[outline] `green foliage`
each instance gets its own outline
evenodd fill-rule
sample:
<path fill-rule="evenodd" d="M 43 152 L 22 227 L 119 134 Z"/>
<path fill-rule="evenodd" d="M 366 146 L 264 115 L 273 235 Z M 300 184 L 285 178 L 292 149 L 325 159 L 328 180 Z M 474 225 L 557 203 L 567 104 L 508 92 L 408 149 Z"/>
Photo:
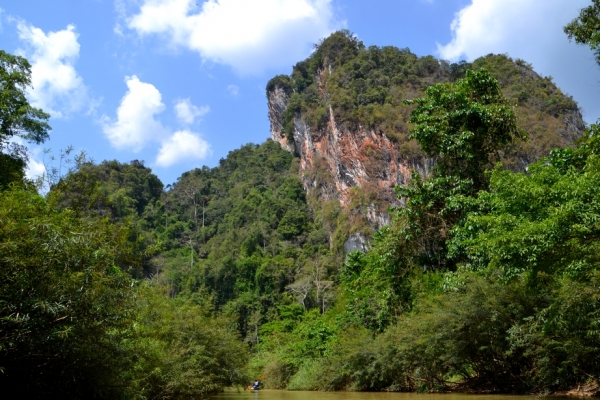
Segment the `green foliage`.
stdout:
<path fill-rule="evenodd" d="M 592 0 L 592 5 L 591 5 L 580 10 L 580 15 L 564 27 L 564 31 L 570 39 L 575 39 L 576 43 L 588 45 L 595 53 L 597 63 L 600 64 L 600 35 L 599 31 L 600 23 L 600 0 Z"/>
<path fill-rule="evenodd" d="M 268 81 L 266 89 L 267 91 L 267 96 L 271 92 L 278 88 L 282 89 L 287 96 L 290 96 L 293 92 L 293 82 L 289 76 L 285 75 L 278 75 Z"/>
<path fill-rule="evenodd" d="M 291 141 L 294 128 L 294 118 L 301 116 L 308 125 L 314 128 L 323 128 L 329 119 L 329 107 L 331 106 L 338 123 L 354 125 L 362 124 L 382 130 L 391 138 L 398 141 L 406 141 L 406 121 L 410 108 L 403 105 L 402 100 L 406 94 L 421 90 L 428 86 L 431 75 L 447 81 L 451 67 L 447 64 L 441 64 L 431 56 L 419 59 L 407 49 L 401 50 L 391 46 L 380 48 L 373 46 L 367 49 L 354 35 L 347 31 L 338 31 L 315 46 L 315 52 L 306 60 L 296 64 L 290 77 L 277 76 L 267 83 L 267 95 L 279 86 L 289 97 L 289 103 L 282 117 L 283 132 Z"/>
<path fill-rule="evenodd" d="M 60 395 L 72 398 L 119 398 L 120 376 L 130 365 L 127 357 L 123 357 L 121 341 L 131 321 L 134 293 L 128 271 L 138 266 L 141 257 L 134 243 L 129 242 L 130 229 L 125 226 L 117 227 L 104 220 L 80 219 L 71 211 L 55 212 L 39 195 L 13 187 L 0 193 L 0 366 L 2 370 L 0 381 L 7 392 L 18 393 L 25 397 Z"/>
<path fill-rule="evenodd" d="M 407 188 L 397 187 L 398 197 L 405 199 L 405 206 L 396 209 L 396 217 L 399 221 L 398 245 L 405 249 L 401 252 L 410 254 L 414 263 L 425 270 L 434 270 L 442 268 L 453 268 L 446 258 L 446 242 L 449 230 L 463 218 L 468 208 L 447 204 L 447 198 L 459 195 L 469 197 L 488 186 L 485 168 L 489 167 L 494 153 L 522 135 L 517 129 L 514 114 L 500 91 L 497 81 L 486 70 L 466 71 L 466 77 L 453 84 L 437 84 L 427 89 L 426 97 L 409 101 L 418 105 L 411 114 L 411 121 L 414 125 L 410 135 L 417 140 L 425 153 L 436 161 L 432 174 L 425 180 L 415 173 Z"/>
<path fill-rule="evenodd" d="M 360 127 L 365 127 L 381 132 L 396 143 L 400 152 L 408 160 L 424 163 L 424 155 L 408 136 L 410 113 L 413 107 L 403 100 L 423 97 L 426 89 L 436 83 L 448 83 L 464 78 L 467 70 L 487 69 L 500 84 L 506 107 L 511 108 L 519 130 L 527 132 L 531 140 L 507 145 L 494 157 L 511 170 L 524 170 L 527 165 L 548 154 L 551 149 L 570 146 L 575 138 L 583 131 L 584 125 L 576 102 L 557 88 L 550 77 L 542 77 L 535 72 L 531 65 L 520 59 L 514 60 L 505 55 L 488 55 L 477 59 L 472 63 L 462 62 L 454 64 L 428 56 L 419 58 L 408 49 L 401 49 L 391 46 L 366 48 L 348 32 L 338 32 L 321 42 L 309 58 L 295 65 L 290 77 L 277 76 L 267 84 L 267 97 L 279 86 L 289 97 L 289 102 L 281 117 L 284 135 L 292 141 L 295 123 L 304 123 L 313 129 L 326 129 L 332 111 L 338 128 L 354 130 Z"/>
<path fill-rule="evenodd" d="M 495 160 L 502 162 L 503 166 L 513 171 L 524 171 L 528 165 L 547 155 L 551 151 L 558 148 L 571 147 L 584 130 L 585 126 L 579 115 L 579 107 L 572 97 L 564 94 L 552 81 L 552 77 L 541 77 L 533 69 L 531 65 L 520 59 L 514 60 L 504 55 L 488 55 L 473 61 L 472 68 L 476 70 L 483 68 L 488 69 L 499 82 L 503 94 L 511 105 L 515 105 L 513 109 L 516 116 L 518 129 L 527 133 L 528 141 L 517 141 L 508 145 L 496 155 Z"/>
<path fill-rule="evenodd" d="M 395 322 L 396 317 L 411 307 L 411 294 L 410 287 L 407 287 L 406 277 L 410 274 L 411 268 L 406 266 L 411 264 L 410 255 L 402 251 L 397 244 L 396 233 L 400 227 L 395 222 L 391 227 L 385 227 L 375 233 L 371 244 L 372 248 L 368 253 L 356 252 L 349 253 L 340 274 L 343 292 L 342 303 L 350 316 L 362 326 L 380 332 Z"/>
<path fill-rule="evenodd" d="M 595 153 L 585 157 L 585 164 L 581 165 L 578 154 L 589 153 L 589 146 L 583 146 L 576 151 L 567 151 L 555 153 L 546 160 L 530 167 L 528 174 L 506 172 L 497 169 L 491 174 L 490 192 L 481 192 L 476 200 L 456 199 L 459 203 L 467 201 L 474 206 L 474 211 L 461 226 L 455 229 L 452 254 L 465 252 L 474 269 L 491 268 L 503 271 L 507 279 L 527 272 L 533 281 L 540 272 L 568 276 L 578 279 L 584 279 L 598 268 L 600 205 L 597 181 L 600 177 L 600 161 Z M 565 155 L 572 155 L 570 166 L 566 166 Z"/>
<path fill-rule="evenodd" d="M 11 184 L 17 184 L 25 181 L 25 171 L 28 157 L 27 154 L 27 147 L 15 143 L 8 144 L 0 144 L 0 172 L 0 189 L 6 189 Z"/>
<path fill-rule="evenodd" d="M 440 84 L 428 89 L 413 111 L 414 135 L 427 155 L 438 160 L 431 176 L 424 180 L 416 174 L 408 187 L 399 189 L 405 205 L 395 210 L 394 223 L 375 234 L 369 253 L 350 253 L 340 274 L 341 290 L 337 305 L 323 321 L 335 321 L 335 339 L 327 342 L 327 352 L 314 353 L 300 360 L 294 357 L 293 344 L 301 343 L 302 322 L 290 333 L 281 333 L 267 358 L 265 370 L 272 371 L 276 365 L 287 371 L 277 384 L 297 389 L 356 390 L 405 390 L 428 391 L 446 390 L 453 381 L 473 390 L 545 393 L 564 389 L 598 378 L 597 296 L 598 246 L 597 174 L 598 126 L 593 126 L 577 148 L 557 150 L 524 173 L 509 172 L 498 167 L 490 174 L 486 172 L 499 152 L 521 134 L 516 127 L 516 118 L 493 77 L 481 69 L 452 84 Z M 266 338 L 265 349 L 272 339 Z"/>
<path fill-rule="evenodd" d="M 394 210 L 395 215 L 391 226 L 383 228 L 372 237 L 371 250 L 366 254 L 356 252 L 348 255 L 340 275 L 343 291 L 342 301 L 348 314 L 364 327 L 381 332 L 394 323 L 398 315 L 412 308 L 414 297 L 408 278 L 418 270 L 430 271 L 454 268 L 454 261 L 447 258 L 446 242 L 450 229 L 466 215 L 470 208 L 447 204 L 448 197 L 460 195 L 470 198 L 479 190 L 487 187 L 486 167 L 490 166 L 494 154 L 520 135 L 516 128 L 515 116 L 501 92 L 497 82 L 485 69 L 475 72 L 467 70 L 465 77 L 452 84 L 438 84 L 427 89 L 426 97 L 410 101 L 418 106 L 413 110 L 411 121 L 414 125 L 411 136 L 419 142 L 427 156 L 437 160 L 432 174 L 425 180 L 415 173 L 408 187 L 396 189 L 405 205 Z"/>
<path fill-rule="evenodd" d="M 129 350 L 135 354 L 135 365 L 125 374 L 133 381 L 131 391 L 141 398 L 164 399 L 192 398 L 219 391 L 224 387 L 235 385 L 244 385 L 248 380 L 243 370 L 248 354 L 247 349 L 229 327 L 231 321 L 218 317 L 211 316 L 207 309 L 192 299 L 177 298 L 173 299 L 166 296 L 159 287 L 147 285 L 138 290 L 139 300 L 137 304 L 139 311 L 132 336 L 125 342 Z"/>
<path fill-rule="evenodd" d="M 366 366 L 365 369 L 379 368 L 379 387 L 400 390 L 434 391 L 446 388 L 450 380 L 470 378 L 472 388 L 519 390 L 519 370 L 527 365 L 519 355 L 510 353 L 510 344 L 506 339 L 506 331 L 530 312 L 536 300 L 525 292 L 522 286 L 507 287 L 468 273 L 460 275 L 464 285 L 457 290 L 449 290 L 436 294 L 431 292 L 425 297 L 420 297 L 415 311 L 400 316 L 397 324 L 375 339 L 372 365 Z"/>
<path fill-rule="evenodd" d="M 246 382 L 243 367 L 247 358 L 247 350 L 231 327 L 231 321 L 211 314 L 211 302 L 202 293 L 187 299 L 171 299 L 163 293 L 164 289 L 145 284 L 138 288 L 132 277 L 147 257 L 139 237 L 135 240 L 134 227 L 122 220 L 118 225 L 109 222 L 108 218 L 84 217 L 70 209 L 56 211 L 47 200 L 34 193 L 13 187 L 0 193 L 0 381 L 6 390 L 28 398 L 65 396 L 71 398 L 188 398 L 218 391 L 223 387 Z"/>
<path fill-rule="evenodd" d="M 144 212 L 147 208 L 152 209 L 157 206 L 156 202 L 161 197 L 163 190 L 163 183 L 143 163 L 137 160 L 132 161 L 128 164 L 115 161 L 104 161 L 97 165 L 90 162 L 84 162 L 73 171 L 52 186 L 51 198 L 58 203 L 60 208 L 69 208 L 86 214 L 93 213 L 105 216 L 110 216 L 113 220 L 131 217 L 139 218 L 144 216 Z"/>
<path fill-rule="evenodd" d="M 48 132 L 51 128 L 46 122 L 50 116 L 41 110 L 31 106 L 27 100 L 25 91 L 31 84 L 31 66 L 25 58 L 12 55 L 0 50 L 0 142 L 3 144 L 12 137 L 16 136 L 38 144 L 45 141 L 48 137 Z"/>
<path fill-rule="evenodd" d="M 598 321 L 600 316 L 600 291 L 598 271 L 594 271 L 586 282 L 574 281 L 568 278 L 560 279 L 552 295 L 552 300 L 548 306 L 514 326 L 508 332 L 512 350 L 520 352 L 526 357 L 532 360 L 532 369 L 525 374 L 529 379 L 530 385 L 538 392 L 546 393 L 580 385 L 600 377 L 600 325 Z"/>
<path fill-rule="evenodd" d="M 308 387 L 304 385 L 310 378 L 302 378 L 306 374 L 310 375 L 314 372 L 312 368 L 322 360 L 330 356 L 340 334 L 343 325 L 332 319 L 333 314 L 329 312 L 322 315 L 315 309 L 304 313 L 302 308 L 295 306 L 279 307 L 276 318 L 272 321 L 264 324 L 260 331 L 262 342 L 256 346 L 257 352 L 253 361 L 256 374 L 264 375 L 264 385 L 271 388 L 288 388 L 294 390 L 305 390 L 318 389 L 318 387 Z"/>
<path fill-rule="evenodd" d="M 521 59 L 514 60 L 506 55 L 495 55 L 491 54 L 475 60 L 472 65 L 474 70 L 485 69 L 490 71 L 498 81 L 504 95 L 511 104 L 516 104 L 515 111 L 519 111 L 522 107 L 524 113 L 518 116 L 524 119 L 528 113 L 541 112 L 554 116 L 558 116 L 578 111 L 578 106 L 571 96 L 565 95 L 553 82 L 551 77 L 542 77 L 535 72 L 532 65 Z M 528 125 L 520 127 L 529 132 L 532 127 Z M 519 121 L 522 125 L 526 121 Z M 545 133 L 551 135 L 553 131 Z"/>
<path fill-rule="evenodd" d="M 0 188 L 6 188 L 9 183 L 22 182 L 27 156 L 24 148 L 9 142 L 15 136 L 37 144 L 44 142 L 48 137 L 48 132 L 51 128 L 47 122 L 50 116 L 41 110 L 31 106 L 26 97 L 26 89 L 31 86 L 31 67 L 28 61 L 23 57 L 12 55 L 0 50 Z"/>
<path fill-rule="evenodd" d="M 207 294 L 212 300 L 214 309 L 231 318 L 245 341 L 254 345 L 260 340 L 258 331 L 261 325 L 273 321 L 277 307 L 289 305 L 295 301 L 302 302 L 306 308 L 327 308 L 333 299 L 332 258 L 327 237 L 316 223 L 308 205 L 304 189 L 298 175 L 298 163 L 275 142 L 268 141 L 260 146 L 250 144 L 232 152 L 214 168 L 197 169 L 184 174 L 157 200 L 148 200 L 137 224 L 143 237 L 149 236 L 162 245 L 163 251 L 153 261 L 147 272 L 155 275 L 161 284 L 167 287 L 171 296 L 193 296 L 199 293 Z M 134 184 L 121 179 L 112 184 L 105 176 L 97 174 L 101 187 L 111 187 L 109 193 L 129 192 L 144 193 L 145 184 L 134 190 Z M 293 285 L 297 281 L 301 281 L 301 288 Z"/>
<path fill-rule="evenodd" d="M 431 175 L 425 178 L 415 173 L 408 187 L 397 189 L 404 207 L 392 210 L 393 222 L 373 235 L 368 253 L 350 252 L 340 269 L 343 244 L 351 233 L 371 234 L 362 214 L 378 204 L 377 188 L 366 185 L 351 192 L 349 210 L 304 188 L 298 176 L 299 161 L 271 141 L 234 150 L 214 168 L 205 167 L 188 172 L 166 188 L 143 162 L 78 162 L 76 168 L 54 183 L 46 199 L 8 183 L 23 181 L 24 149 L 5 146 L 6 138 L 16 135 L 39 143 L 47 137 L 47 115 L 23 102 L 22 92 L 30 84 L 27 61 L 1 52 L 4 103 L 22 105 L 0 119 L 7 130 L 1 132 L 0 232 L 0 383 L 29 397 L 58 394 L 72 398 L 193 398 L 260 377 L 267 387 L 312 390 L 394 390 L 437 391 L 455 387 L 473 390 L 548 393 L 600 378 L 600 335 L 599 234 L 600 128 L 594 124 L 574 148 L 565 147 L 579 132 L 576 103 L 523 61 L 490 54 L 471 63 L 452 64 L 391 47 L 366 47 L 348 31 L 339 31 L 318 44 L 310 58 L 295 65 L 291 76 L 278 75 L 267 84 L 267 95 L 280 88 L 290 100 L 283 114 L 283 130 L 290 140 L 299 121 L 315 129 L 326 128 L 332 111 L 338 125 L 348 128 L 362 126 L 386 134 L 411 161 L 435 160 Z M 326 160 L 318 158 L 305 178 L 323 193 L 334 188 Z M 489 169 L 496 161 L 513 170 L 523 170 L 525 165 L 557 147 L 548 157 L 521 173 Z M 531 130 L 532 148 L 513 140 L 524 136 L 517 126 Z"/>
<path fill-rule="evenodd" d="M 437 84 L 428 88 L 424 98 L 415 99 L 407 102 L 417 106 L 412 112 L 409 122 L 414 124 L 409 137 L 417 140 L 426 155 L 435 160 L 435 176 L 451 177 L 457 180 L 458 185 L 470 185 L 473 192 L 486 187 L 485 169 L 490 167 L 490 156 L 517 138 L 525 139 L 525 134 L 517 130 L 515 114 L 502 93 L 497 81 L 486 69 L 476 71 L 467 70 L 465 79 L 459 79 L 455 84 Z"/>

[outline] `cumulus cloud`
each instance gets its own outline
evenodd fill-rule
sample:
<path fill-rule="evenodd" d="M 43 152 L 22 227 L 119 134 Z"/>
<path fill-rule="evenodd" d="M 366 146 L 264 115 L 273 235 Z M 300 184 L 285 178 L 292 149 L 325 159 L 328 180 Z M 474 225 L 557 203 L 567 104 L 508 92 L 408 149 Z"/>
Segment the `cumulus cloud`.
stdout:
<path fill-rule="evenodd" d="M 157 166 L 167 167 L 184 160 L 203 159 L 207 157 L 211 152 L 209 143 L 202 139 L 199 134 L 186 130 L 176 132 L 163 142 L 158 154 L 156 161 Z"/>
<path fill-rule="evenodd" d="M 175 105 L 175 110 L 178 120 L 182 123 L 190 125 L 193 124 L 196 118 L 199 118 L 206 114 L 210 111 L 210 106 L 202 106 L 198 107 L 192 104 L 189 98 L 178 100 Z"/>
<path fill-rule="evenodd" d="M 116 121 L 105 116 L 101 119 L 102 129 L 113 146 L 118 149 L 128 148 L 136 153 L 146 147 L 160 143 L 160 148 L 156 160 L 156 166 L 167 167 L 182 161 L 203 159 L 210 155 L 210 144 L 201 138 L 200 134 L 186 130 L 173 132 L 155 117 L 166 109 L 160 91 L 152 84 L 140 81 L 138 77 L 134 75 L 125 79 L 128 90 L 122 99 L 116 113 Z M 176 101 L 175 110 L 178 119 L 182 122 L 192 124 L 195 118 L 203 115 L 210 110 L 208 106 L 198 107 L 193 105 L 189 98 Z"/>
<path fill-rule="evenodd" d="M 21 21 L 17 25 L 18 36 L 25 43 L 27 48 L 18 51 L 28 58 L 32 65 L 31 71 L 32 87 L 28 92 L 31 104 L 48 112 L 54 117 L 63 117 L 86 108 L 93 107 L 94 102 L 88 95 L 88 91 L 82 79 L 78 74 L 74 66 L 75 62 L 79 56 L 80 46 L 77 40 L 78 36 L 73 25 L 68 25 L 66 29 L 54 32 L 45 33 L 40 29 Z"/>
<path fill-rule="evenodd" d="M 160 113 L 165 109 L 160 92 L 151 84 L 140 81 L 136 75 L 124 78 L 128 89 L 117 110 L 117 118 L 115 122 L 104 116 L 102 122 L 103 131 L 113 146 L 118 149 L 129 148 L 136 152 L 140 151 L 149 142 L 155 141 L 168 134 L 167 130 L 154 116 Z"/>
<path fill-rule="evenodd" d="M 453 39 L 445 45 L 438 44 L 438 52 L 442 58 L 454 61 L 464 57 L 469 60 L 491 53 L 505 53 L 514 58 L 521 58 L 533 64 L 534 69 L 544 75 L 552 75 L 559 87 L 573 96 L 583 108 L 587 121 L 600 117 L 600 104 L 597 100 L 600 91 L 598 70 L 591 52 L 588 48 L 570 43 L 563 31 L 562 27 L 578 15 L 580 9 L 589 5 L 587 0 L 552 1 L 542 0 L 471 0 L 471 3 L 457 13 L 450 27 Z"/>
<path fill-rule="evenodd" d="M 335 21 L 330 0 L 206 0 L 199 7 L 196 0 L 142 0 L 142 4 L 137 13 L 126 18 L 127 27 L 134 30 L 140 35 L 161 35 L 171 46 L 184 48 L 198 52 L 203 59 L 231 66 L 241 74 L 258 73 L 269 67 L 287 66 L 307 55 L 313 43 L 343 25 Z"/>
<path fill-rule="evenodd" d="M 537 26 L 539 22 L 538 18 L 532 19 L 536 12 L 548 14 L 544 17 L 552 17 L 552 7 L 544 6 L 545 2 L 537 0 L 472 0 L 472 3 L 459 11 L 452 22 L 450 27 L 454 37 L 451 42 L 443 46 L 438 43 L 438 52 L 446 59 L 455 60 L 464 55 L 470 59 L 478 57 L 491 48 L 499 48 L 509 46 L 513 48 L 520 46 L 527 46 L 527 44 L 513 41 L 515 36 L 519 36 L 524 39 L 542 35 Z M 550 29 L 560 29 L 561 25 L 547 23 Z M 523 32 L 524 28 L 528 28 L 527 32 Z M 561 9 L 565 8 L 563 3 Z"/>

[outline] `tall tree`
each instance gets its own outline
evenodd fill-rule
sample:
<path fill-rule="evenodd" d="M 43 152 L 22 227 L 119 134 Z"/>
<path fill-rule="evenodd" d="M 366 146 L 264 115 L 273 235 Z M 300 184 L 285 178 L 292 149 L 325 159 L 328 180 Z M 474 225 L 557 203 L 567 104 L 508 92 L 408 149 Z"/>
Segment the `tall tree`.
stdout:
<path fill-rule="evenodd" d="M 31 67 L 28 61 L 23 57 L 12 55 L 0 50 L 0 187 L 5 186 L 9 183 L 23 178 L 27 157 L 25 148 L 10 142 L 16 137 L 38 144 L 48 139 L 48 133 L 51 129 L 47 121 L 50 115 L 41 110 L 30 105 L 26 97 L 26 89 L 31 86 Z"/>
<path fill-rule="evenodd" d="M 433 174 L 425 180 L 415 174 L 408 188 L 397 188 L 399 196 L 405 200 L 406 206 L 398 209 L 398 217 L 403 220 L 400 236 L 409 238 L 419 264 L 425 269 L 437 269 L 447 265 L 446 242 L 449 231 L 465 214 L 465 209 L 458 209 L 448 204 L 448 199 L 454 196 L 472 196 L 488 187 L 489 181 L 485 173 L 500 156 L 497 152 L 516 139 L 525 139 L 525 134 L 517 129 L 514 111 L 502 94 L 498 82 L 487 70 L 467 71 L 465 78 L 453 83 L 436 84 L 427 89 L 426 96 L 408 102 L 417 106 L 412 112 L 410 122 L 414 124 L 409 137 L 417 140 L 424 152 L 435 161 Z"/>
<path fill-rule="evenodd" d="M 136 242 L 132 242 L 132 227 L 111 225 L 106 219 L 80 218 L 70 210 L 58 212 L 40 196 L 29 190 L 15 189 L 0 191 L 0 296 L 0 383 L 6 392 L 21 393 L 23 398 L 53 397 L 59 393 L 66 398 L 117 398 L 122 386 L 121 374 L 127 370 L 129 361 L 121 345 L 131 321 L 131 311 L 135 303 L 133 283 L 127 271 L 138 269 L 143 253 Z"/>
<path fill-rule="evenodd" d="M 467 70 L 466 77 L 452 84 L 448 83 L 434 85 L 427 89 L 425 97 L 412 100 L 407 102 L 418 106 L 412 111 L 410 122 L 414 124 L 409 138 L 416 139 L 424 152 L 436 161 L 434 177 L 451 177 L 468 185 L 471 191 L 477 191 L 487 186 L 487 180 L 484 173 L 494 159 L 495 153 L 516 138 L 525 138 L 524 134 L 517 129 L 514 111 L 503 95 L 498 82 L 486 69 L 477 71 Z"/>

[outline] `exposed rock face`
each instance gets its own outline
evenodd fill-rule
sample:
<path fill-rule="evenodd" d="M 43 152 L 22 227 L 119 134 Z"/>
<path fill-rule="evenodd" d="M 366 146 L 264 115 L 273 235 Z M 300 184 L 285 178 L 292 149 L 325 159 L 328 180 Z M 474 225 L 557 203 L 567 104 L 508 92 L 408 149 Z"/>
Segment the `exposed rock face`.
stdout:
<path fill-rule="evenodd" d="M 358 233 L 354 233 L 348 238 L 344 244 L 344 253 L 347 254 L 356 251 L 366 252 L 368 248 L 368 242 L 363 236 Z"/>
<path fill-rule="evenodd" d="M 372 228 L 377 229 L 390 223 L 388 207 L 399 203 L 393 188 L 408 184 L 413 169 L 424 177 L 431 172 L 433 164 L 408 141 L 408 110 L 401 100 L 422 96 L 426 87 L 437 82 L 450 82 L 451 78 L 445 64 L 431 59 L 414 59 L 413 75 L 384 76 L 385 66 L 372 75 L 368 85 L 366 78 L 348 78 L 353 74 L 365 77 L 368 73 L 357 73 L 357 69 L 375 64 L 361 63 L 363 59 L 357 56 L 342 67 L 332 67 L 326 63 L 327 57 L 322 55 L 322 65 L 308 75 L 311 58 L 297 65 L 290 77 L 276 77 L 268 85 L 268 110 L 272 139 L 300 157 L 300 169 L 305 191 L 317 190 L 317 197 L 323 200 L 337 199 L 343 207 L 354 215 L 361 214 Z M 475 61 L 471 68 L 486 68 L 497 71 L 505 96 L 515 105 L 519 127 L 529 134 L 529 141 L 511 144 L 499 155 L 506 168 L 521 171 L 554 148 L 572 145 L 573 141 L 582 134 L 585 126 L 576 103 L 553 84 L 550 78 L 543 78 L 522 60 L 514 61 L 506 56 L 489 55 Z M 366 111 L 359 104 L 371 102 L 378 94 L 377 90 L 393 97 L 394 109 L 383 117 L 388 125 L 370 124 L 376 128 L 359 123 L 342 122 L 339 116 L 350 113 L 349 109 Z M 361 87 L 348 102 L 348 87 Z M 299 111 L 292 120 L 287 109 L 294 110 L 308 110 L 306 115 Z M 347 246 L 364 246 L 362 237 Z M 407 54 L 395 49 L 397 54 Z M 420 70 L 423 65 L 430 69 Z"/>
<path fill-rule="evenodd" d="M 389 216 L 386 211 L 389 205 L 398 204 L 393 189 L 399 185 L 406 185 L 411 176 L 411 170 L 417 170 L 421 175 L 426 175 L 431 167 L 431 162 L 424 160 L 411 160 L 401 154 L 397 147 L 383 132 L 379 132 L 360 126 L 352 132 L 345 128 L 340 128 L 336 122 L 333 111 L 329 108 L 329 120 L 325 129 L 313 130 L 303 120 L 301 115 L 294 118 L 294 128 L 293 143 L 289 143 L 282 131 L 282 116 L 289 100 L 283 89 L 277 88 L 268 96 L 271 139 L 280 143 L 284 148 L 300 157 L 300 168 L 305 190 L 313 189 L 317 183 L 309 173 L 315 166 L 317 159 L 322 159 L 326 164 L 334 182 L 335 190 L 321 193 L 323 199 L 328 200 L 336 197 L 344 207 L 349 207 L 351 199 L 351 188 L 356 187 L 368 187 L 377 195 L 376 200 L 367 210 L 366 217 L 373 227 L 377 229 L 390 223 Z"/>
<path fill-rule="evenodd" d="M 282 121 L 282 116 L 287 107 L 289 102 L 289 98 L 281 87 L 276 87 L 274 91 L 269 94 L 268 101 L 268 112 L 271 129 L 271 139 L 280 143 L 283 148 L 291 152 L 294 152 L 293 144 L 288 143 L 287 138 L 282 133 L 283 128 Z"/>

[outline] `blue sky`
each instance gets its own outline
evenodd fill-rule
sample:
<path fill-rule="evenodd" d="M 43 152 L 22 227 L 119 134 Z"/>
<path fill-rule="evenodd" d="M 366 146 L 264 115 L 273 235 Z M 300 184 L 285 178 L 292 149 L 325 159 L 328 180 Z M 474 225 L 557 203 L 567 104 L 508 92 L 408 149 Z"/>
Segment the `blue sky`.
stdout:
<path fill-rule="evenodd" d="M 248 142 L 261 143 L 269 137 L 265 89 L 266 82 L 276 74 L 290 73 L 292 65 L 309 55 L 313 44 L 333 31 L 344 28 L 353 32 L 367 45 L 408 47 L 418 55 L 432 55 L 453 61 L 464 59 L 470 60 L 489 53 L 505 53 L 514 58 L 524 58 L 541 74 L 552 76 L 559 87 L 578 101 L 588 122 L 594 122 L 600 115 L 600 74 L 589 49 L 569 42 L 561 30 L 590 0 L 208 0 L 38 0 L 0 2 L 0 49 L 25 56 L 32 62 L 34 89 L 28 94 L 32 103 L 51 113 L 51 139 L 41 147 L 31 147 L 30 174 L 43 172 L 43 149 L 51 149 L 54 154 L 70 145 L 79 150 L 84 150 L 96 161 L 115 159 L 122 161 L 142 160 L 167 184 L 174 182 L 181 173 L 203 165 L 214 166 L 229 152 Z"/>

